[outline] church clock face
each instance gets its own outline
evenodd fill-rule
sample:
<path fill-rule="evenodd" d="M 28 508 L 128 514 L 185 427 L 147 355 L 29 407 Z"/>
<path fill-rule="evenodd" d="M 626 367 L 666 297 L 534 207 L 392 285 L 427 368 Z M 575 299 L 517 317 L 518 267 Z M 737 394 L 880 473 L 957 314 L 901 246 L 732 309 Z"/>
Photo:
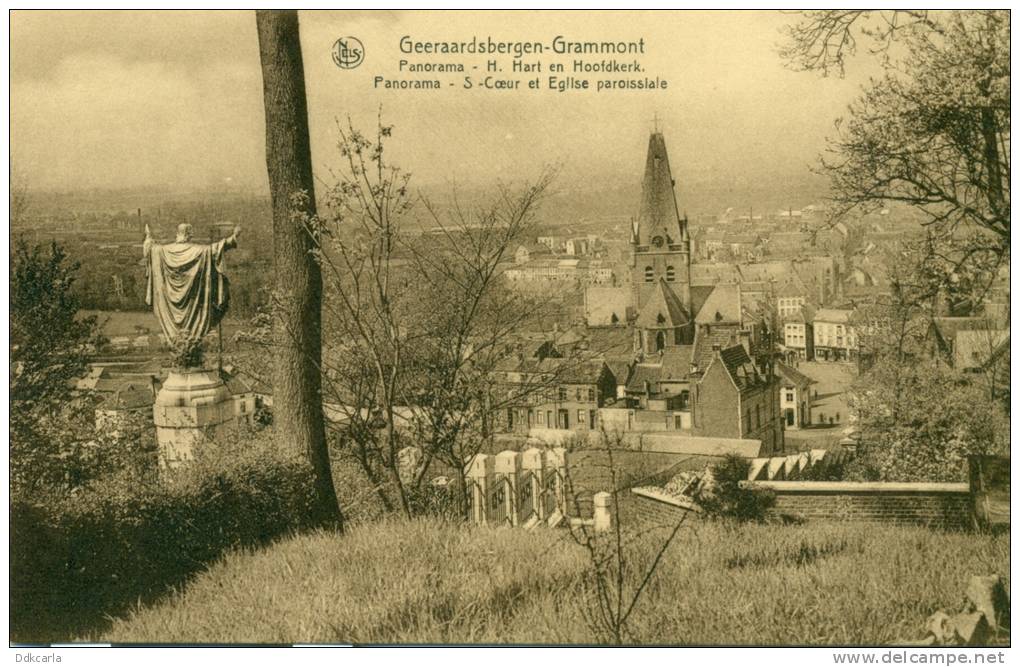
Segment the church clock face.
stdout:
<path fill-rule="evenodd" d="M 662 247 L 664 240 L 662 236 L 656 236 L 652 239 L 652 243 L 657 247 Z"/>

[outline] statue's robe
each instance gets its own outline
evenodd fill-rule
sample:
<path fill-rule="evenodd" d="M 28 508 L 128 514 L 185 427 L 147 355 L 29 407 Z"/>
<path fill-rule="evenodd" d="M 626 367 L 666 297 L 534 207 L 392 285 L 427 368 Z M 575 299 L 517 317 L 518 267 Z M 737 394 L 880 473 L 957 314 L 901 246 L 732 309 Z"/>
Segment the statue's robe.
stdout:
<path fill-rule="evenodd" d="M 143 251 L 146 264 L 146 303 L 151 306 L 170 345 L 187 339 L 198 341 L 220 322 L 227 309 L 229 301 L 228 281 L 223 272 L 223 259 L 226 251 L 237 244 L 231 240 L 225 239 L 208 245 L 180 242 L 162 245 L 146 240 Z"/>

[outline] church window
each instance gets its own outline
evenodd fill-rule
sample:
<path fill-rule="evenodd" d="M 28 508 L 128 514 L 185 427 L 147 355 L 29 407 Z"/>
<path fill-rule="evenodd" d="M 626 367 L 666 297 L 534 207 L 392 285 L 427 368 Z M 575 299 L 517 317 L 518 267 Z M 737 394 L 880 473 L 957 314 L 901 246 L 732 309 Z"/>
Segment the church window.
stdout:
<path fill-rule="evenodd" d="M 665 318 L 660 312 L 657 317 L 657 323 L 661 325 L 665 323 Z"/>
<path fill-rule="evenodd" d="M 654 278 L 654 269 L 650 266 L 646 266 L 644 272 L 644 276 L 645 282 L 653 282 Z"/>
<path fill-rule="evenodd" d="M 665 345 L 665 338 L 664 333 L 660 331 L 656 336 L 656 352 L 664 350 Z"/>
<path fill-rule="evenodd" d="M 617 324 L 619 323 L 619 319 L 615 312 L 611 314 L 611 323 L 613 324 Z"/>
<path fill-rule="evenodd" d="M 667 266 L 666 273 L 666 278 L 667 282 L 675 282 L 675 270 L 673 266 Z"/>

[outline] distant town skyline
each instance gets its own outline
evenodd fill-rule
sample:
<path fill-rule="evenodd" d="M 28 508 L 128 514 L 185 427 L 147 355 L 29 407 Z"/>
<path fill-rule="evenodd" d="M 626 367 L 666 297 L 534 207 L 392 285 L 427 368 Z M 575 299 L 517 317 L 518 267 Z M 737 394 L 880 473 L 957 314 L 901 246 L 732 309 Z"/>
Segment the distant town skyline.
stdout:
<path fill-rule="evenodd" d="M 421 187 L 456 182 L 470 186 L 534 176 L 544 165 L 560 165 L 560 188 L 617 183 L 633 186 L 654 117 L 667 138 L 680 197 L 690 188 L 747 190 L 788 179 L 806 179 L 834 124 L 871 70 L 866 62 L 855 63 L 845 80 L 786 70 L 776 51 L 783 25 L 797 18 L 778 12 L 624 12 L 609 18 L 598 13 L 513 12 L 509 13 L 303 11 L 300 16 L 316 176 L 326 182 L 338 158 L 333 147 L 336 119 L 350 115 L 357 128 L 370 131 L 381 106 L 384 123 L 394 125 L 391 160 L 412 174 Z M 13 168 L 31 189 L 72 191 L 93 188 L 237 189 L 258 194 L 266 191 L 261 73 L 252 11 L 119 12 L 15 11 L 12 16 L 11 144 Z M 457 87 L 435 91 L 383 90 L 372 85 L 375 75 L 396 78 L 428 77 L 400 72 L 399 61 L 484 64 L 488 56 L 406 55 L 398 48 L 402 36 L 425 41 L 479 39 L 550 41 L 558 34 L 579 40 L 643 40 L 645 75 L 669 80 L 667 90 L 610 92 L 492 91 Z M 330 55 L 334 41 L 344 35 L 356 36 L 365 46 L 365 61 L 357 69 L 339 69 Z M 520 60 L 550 62 L 551 57 L 523 56 Z M 442 75 L 443 81 L 460 79 L 463 75 Z"/>

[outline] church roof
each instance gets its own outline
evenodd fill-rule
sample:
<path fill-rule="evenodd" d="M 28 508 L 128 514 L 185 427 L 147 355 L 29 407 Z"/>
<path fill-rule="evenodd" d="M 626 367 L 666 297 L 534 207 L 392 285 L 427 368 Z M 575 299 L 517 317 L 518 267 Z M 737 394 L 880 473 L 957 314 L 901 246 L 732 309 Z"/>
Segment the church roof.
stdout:
<path fill-rule="evenodd" d="M 715 288 L 715 283 L 708 285 L 693 285 L 690 287 L 691 301 L 691 312 L 696 314 L 700 312 L 703 306 Z"/>
<path fill-rule="evenodd" d="M 632 290 L 628 287 L 614 287 L 590 286 L 585 289 L 585 307 L 586 321 L 589 326 L 626 325 L 629 316 L 632 312 Z M 613 318 L 615 314 L 615 323 Z"/>
<path fill-rule="evenodd" d="M 721 284 L 716 285 L 698 312 L 695 321 L 700 324 L 737 323 L 742 322 L 739 284 Z"/>
<path fill-rule="evenodd" d="M 665 141 L 661 132 L 653 132 L 650 136 L 642 188 L 641 202 L 637 222 L 640 243 L 647 244 L 656 236 L 672 239 L 674 243 L 679 242 L 680 228 L 680 219 L 674 191 L 674 182 L 671 173 Z"/>
<path fill-rule="evenodd" d="M 639 313 L 636 322 L 636 326 L 643 329 L 675 328 L 687 324 L 690 320 L 679 298 L 664 279 L 660 278 L 654 290 Z"/>

